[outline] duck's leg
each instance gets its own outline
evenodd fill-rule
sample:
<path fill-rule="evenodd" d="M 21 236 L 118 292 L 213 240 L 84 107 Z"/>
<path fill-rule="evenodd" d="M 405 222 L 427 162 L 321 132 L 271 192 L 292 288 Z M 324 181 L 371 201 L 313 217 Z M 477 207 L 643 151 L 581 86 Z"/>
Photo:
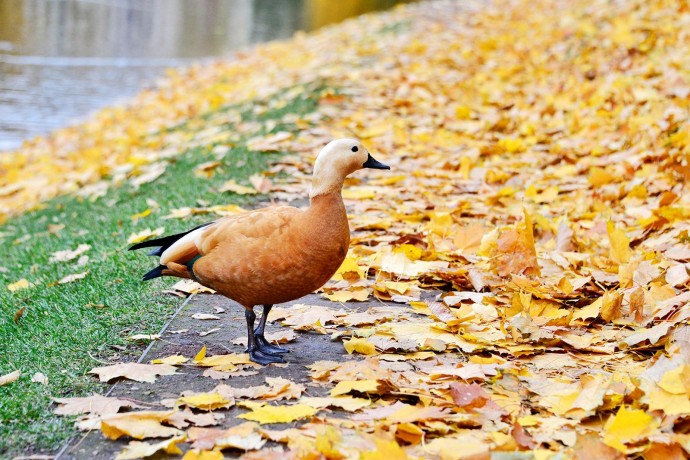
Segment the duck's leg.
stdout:
<path fill-rule="evenodd" d="M 254 362 L 264 365 L 272 363 L 284 363 L 285 361 L 279 356 L 264 353 L 257 344 L 254 331 L 254 323 L 256 316 L 252 308 L 246 308 L 245 315 L 247 324 L 248 342 L 248 347 L 246 351 L 249 353 L 250 359 Z"/>
<path fill-rule="evenodd" d="M 259 325 L 254 331 L 255 339 L 259 348 L 263 353 L 272 354 L 280 354 L 289 352 L 289 350 L 279 346 L 274 345 L 267 341 L 264 336 L 264 331 L 268 315 L 273 305 L 271 304 L 267 304 L 263 306 L 263 313 Z"/>

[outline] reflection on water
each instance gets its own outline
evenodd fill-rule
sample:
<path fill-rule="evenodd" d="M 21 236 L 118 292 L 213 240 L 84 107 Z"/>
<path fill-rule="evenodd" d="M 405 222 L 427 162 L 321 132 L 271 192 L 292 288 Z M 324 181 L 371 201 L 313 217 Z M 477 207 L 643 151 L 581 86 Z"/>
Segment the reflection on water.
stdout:
<path fill-rule="evenodd" d="M 369 11 L 387 8 L 402 2 L 393 0 L 75 0 L 0 0 L 0 150 L 15 148 L 26 138 L 72 122 L 95 109 L 132 94 L 161 74 L 165 67 L 188 64 L 223 55 L 255 43 L 289 37 L 297 30 L 309 30 Z"/>

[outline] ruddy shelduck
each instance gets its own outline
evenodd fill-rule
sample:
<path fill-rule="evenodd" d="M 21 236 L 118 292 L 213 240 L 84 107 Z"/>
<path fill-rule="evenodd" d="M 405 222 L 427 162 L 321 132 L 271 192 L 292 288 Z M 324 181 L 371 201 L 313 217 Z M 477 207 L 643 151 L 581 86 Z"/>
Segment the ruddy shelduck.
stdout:
<path fill-rule="evenodd" d="M 310 196 L 310 206 L 304 210 L 289 206 L 273 206 L 226 217 L 197 227 L 186 232 L 136 244 L 130 250 L 156 246 L 148 255 L 160 256 L 160 265 L 143 276 L 144 280 L 165 276 L 193 279 L 244 306 L 248 339 L 248 352 L 252 361 L 262 364 L 285 362 L 280 355 L 288 350 L 270 343 L 263 337 L 267 317 L 273 305 L 298 299 L 323 286 L 339 268 L 346 256 L 350 240 L 350 230 L 341 193 L 345 177 L 362 168 L 391 169 L 372 157 L 362 143 L 354 139 L 339 139 L 329 143 L 319 153 L 315 162 Z M 263 305 L 263 313 L 258 326 L 254 329 L 256 316 L 253 310 L 256 305 Z"/>

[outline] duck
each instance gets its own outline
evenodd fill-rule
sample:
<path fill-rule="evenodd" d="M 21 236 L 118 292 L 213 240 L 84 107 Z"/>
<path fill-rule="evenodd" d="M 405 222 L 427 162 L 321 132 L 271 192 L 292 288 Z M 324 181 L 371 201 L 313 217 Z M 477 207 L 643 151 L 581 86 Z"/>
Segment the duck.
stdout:
<path fill-rule="evenodd" d="M 342 193 L 345 178 L 358 170 L 367 168 L 386 170 L 391 168 L 376 160 L 358 139 L 343 138 L 331 141 L 318 153 L 314 164 L 308 208 L 302 209 L 291 206 L 271 206 L 241 213 L 203 224 L 184 232 L 145 241 L 131 246 L 129 250 L 153 247 L 148 255 L 159 257 L 159 265 L 143 276 L 144 281 L 166 276 L 191 279 L 244 306 L 247 331 L 247 352 L 251 361 L 263 365 L 286 362 L 281 355 L 290 351 L 267 341 L 264 334 L 268 315 L 274 305 L 298 299 L 322 287 L 336 272 L 346 257 L 350 241 L 350 230 Z M 264 308 L 258 326 L 254 327 L 256 315 L 253 309 L 260 305 Z"/>

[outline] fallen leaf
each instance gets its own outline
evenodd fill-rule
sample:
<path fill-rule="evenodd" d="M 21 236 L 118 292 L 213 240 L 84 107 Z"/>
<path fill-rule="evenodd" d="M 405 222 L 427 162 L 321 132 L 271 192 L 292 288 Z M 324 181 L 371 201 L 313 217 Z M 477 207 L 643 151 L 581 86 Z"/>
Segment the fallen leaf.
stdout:
<path fill-rule="evenodd" d="M 200 284 L 195 281 L 191 280 L 181 280 L 174 284 L 171 289 L 174 291 L 178 291 L 182 292 L 186 294 L 211 293 L 215 293 L 215 291 Z"/>
<path fill-rule="evenodd" d="M 162 451 L 168 454 L 182 454 L 182 452 L 178 446 L 178 444 L 185 441 L 186 437 L 183 435 L 181 436 L 176 436 L 166 440 L 153 444 L 137 441 L 131 441 L 115 458 L 115 460 L 127 460 L 145 458 L 156 454 Z"/>
<path fill-rule="evenodd" d="M 630 241 L 623 230 L 615 226 L 613 222 L 609 221 L 607 224 L 607 232 L 609 237 L 610 249 L 609 256 L 612 261 L 617 264 L 622 264 L 626 263 L 630 260 L 631 254 L 629 246 L 630 245 Z"/>
<path fill-rule="evenodd" d="M 191 449 L 193 450 L 188 450 L 182 458 L 182 460 L 222 460 L 225 458 L 223 454 L 220 450 L 206 451 L 207 450 Z"/>
<path fill-rule="evenodd" d="M 48 377 L 42 373 L 38 372 L 31 377 L 31 382 L 43 384 L 41 385 L 47 385 L 48 383 Z"/>
<path fill-rule="evenodd" d="M 213 329 L 208 329 L 210 330 L 200 332 L 199 335 L 202 337 L 209 335 L 218 331 L 222 329 L 220 328 L 211 328 Z"/>
<path fill-rule="evenodd" d="M 91 249 L 91 246 L 87 244 L 81 244 L 74 250 L 66 250 L 53 252 L 50 256 L 49 263 L 66 262 L 77 258 L 84 253 Z"/>
<path fill-rule="evenodd" d="M 193 413 L 188 407 L 183 411 L 179 411 L 168 417 L 163 421 L 179 429 L 187 428 L 191 424 L 201 427 L 215 425 L 219 424 L 225 417 L 223 414 L 207 412 L 208 413 Z"/>
<path fill-rule="evenodd" d="M 176 368 L 172 366 L 163 364 L 162 365 L 150 364 L 126 363 L 121 363 L 108 366 L 94 368 L 88 372 L 98 375 L 101 382 L 107 382 L 115 378 L 122 377 L 132 380 L 143 382 L 154 383 L 156 375 L 171 375 L 176 374 Z"/>
<path fill-rule="evenodd" d="M 26 308 L 27 307 L 21 307 L 21 308 L 17 310 L 13 316 L 13 320 L 15 324 L 18 324 L 23 315 Z"/>
<path fill-rule="evenodd" d="M 288 423 L 315 415 L 318 410 L 306 404 L 299 404 L 288 406 L 275 406 L 263 404 L 256 404 L 242 403 L 245 407 L 249 407 L 252 411 L 236 417 L 254 421 L 261 424 L 280 423 Z"/>
<path fill-rule="evenodd" d="M 142 242 L 153 238 L 159 236 L 163 234 L 165 229 L 162 226 L 153 230 L 148 228 L 136 233 L 131 234 L 127 241 L 128 244 L 134 244 Z"/>
<path fill-rule="evenodd" d="M 121 408 L 140 408 L 143 407 L 131 401 L 114 397 L 105 397 L 94 393 L 92 396 L 86 397 L 62 398 L 54 398 L 53 400 L 60 405 L 54 411 L 55 414 L 62 415 L 78 415 L 82 414 L 107 415 L 118 413 Z"/>
<path fill-rule="evenodd" d="M 142 411 L 120 414 L 110 415 L 102 419 L 101 424 L 101 430 L 104 436 L 112 440 L 116 440 L 123 436 L 129 436 L 136 439 L 142 439 L 156 437 L 178 436 L 183 433 L 176 429 L 162 425 L 163 421 L 174 413 L 170 411 Z"/>
<path fill-rule="evenodd" d="M 625 407 L 621 407 L 616 414 L 611 416 L 605 424 L 603 442 L 608 445 L 622 452 L 628 452 L 625 443 L 635 441 L 641 438 L 647 437 L 656 432 L 659 424 L 655 419 L 644 411 L 639 409 L 628 409 Z"/>
<path fill-rule="evenodd" d="M 186 363 L 189 359 L 177 354 L 174 355 L 171 355 L 166 357 L 160 358 L 155 359 L 151 361 L 151 364 L 159 364 L 174 365 Z"/>
<path fill-rule="evenodd" d="M 78 273 L 69 275 L 62 278 L 58 281 L 58 284 L 64 284 L 73 282 L 84 278 L 88 275 L 89 271 L 85 271 L 85 272 Z"/>
<path fill-rule="evenodd" d="M 234 401 L 216 393 L 200 393 L 198 394 L 182 397 L 177 400 L 177 404 L 189 406 L 188 407 L 206 411 L 210 411 L 222 408 L 230 408 L 234 403 Z"/>
<path fill-rule="evenodd" d="M 362 301 L 366 301 L 369 297 L 371 292 L 367 289 L 355 289 L 351 290 L 341 290 L 328 294 L 324 294 L 324 297 L 331 301 L 336 302 L 349 302 L 353 300 Z"/>
<path fill-rule="evenodd" d="M 146 340 L 150 341 L 154 340 L 158 340 L 160 339 L 160 335 L 156 334 L 136 334 L 131 336 L 130 337 L 129 335 L 128 340 L 135 341 L 140 341 Z M 167 363 L 162 363 L 165 364 L 169 364 Z"/>
<path fill-rule="evenodd" d="M 234 395 L 239 398 L 243 398 L 271 400 L 296 399 L 300 397 L 305 388 L 304 386 L 282 377 L 266 377 L 266 385 L 238 388 L 233 390 Z"/>
<path fill-rule="evenodd" d="M 3 386 L 14 382 L 19 378 L 21 374 L 21 370 L 16 370 L 12 372 L 4 375 L 0 375 L 0 386 Z"/>
<path fill-rule="evenodd" d="M 192 315 L 193 320 L 194 319 L 201 320 L 219 320 L 221 319 L 217 315 L 201 313 L 196 313 Z"/>
<path fill-rule="evenodd" d="M 348 341 L 343 342 L 344 347 L 348 354 L 355 352 L 366 355 L 372 355 L 377 353 L 374 345 L 370 343 L 364 338 L 353 338 Z"/>
<path fill-rule="evenodd" d="M 28 282 L 28 280 L 24 279 L 20 279 L 20 280 L 14 283 L 7 285 L 7 289 L 11 292 L 14 292 L 21 289 L 27 289 L 34 286 L 34 285 Z"/>
<path fill-rule="evenodd" d="M 243 195 L 247 194 L 251 195 L 261 193 L 253 187 L 248 187 L 239 184 L 233 179 L 226 182 L 220 187 L 219 192 L 232 192 L 236 194 Z"/>
<path fill-rule="evenodd" d="M 297 338 L 297 334 L 291 329 L 287 329 L 265 334 L 265 337 L 268 342 L 274 344 L 282 344 L 287 343 L 293 341 Z M 247 336 L 235 338 L 232 343 L 236 345 L 247 346 Z"/>
<path fill-rule="evenodd" d="M 339 382 L 330 392 L 331 396 L 339 396 L 355 391 L 363 393 L 373 392 L 372 393 L 377 392 L 380 384 L 378 380 L 368 380 L 350 381 L 344 380 Z"/>
<path fill-rule="evenodd" d="M 316 409 L 322 409 L 328 407 L 337 407 L 350 412 L 353 412 L 372 404 L 372 401 L 368 399 L 358 398 L 347 396 L 341 396 L 337 397 L 302 397 L 299 401 L 300 404 L 305 404 Z"/>

